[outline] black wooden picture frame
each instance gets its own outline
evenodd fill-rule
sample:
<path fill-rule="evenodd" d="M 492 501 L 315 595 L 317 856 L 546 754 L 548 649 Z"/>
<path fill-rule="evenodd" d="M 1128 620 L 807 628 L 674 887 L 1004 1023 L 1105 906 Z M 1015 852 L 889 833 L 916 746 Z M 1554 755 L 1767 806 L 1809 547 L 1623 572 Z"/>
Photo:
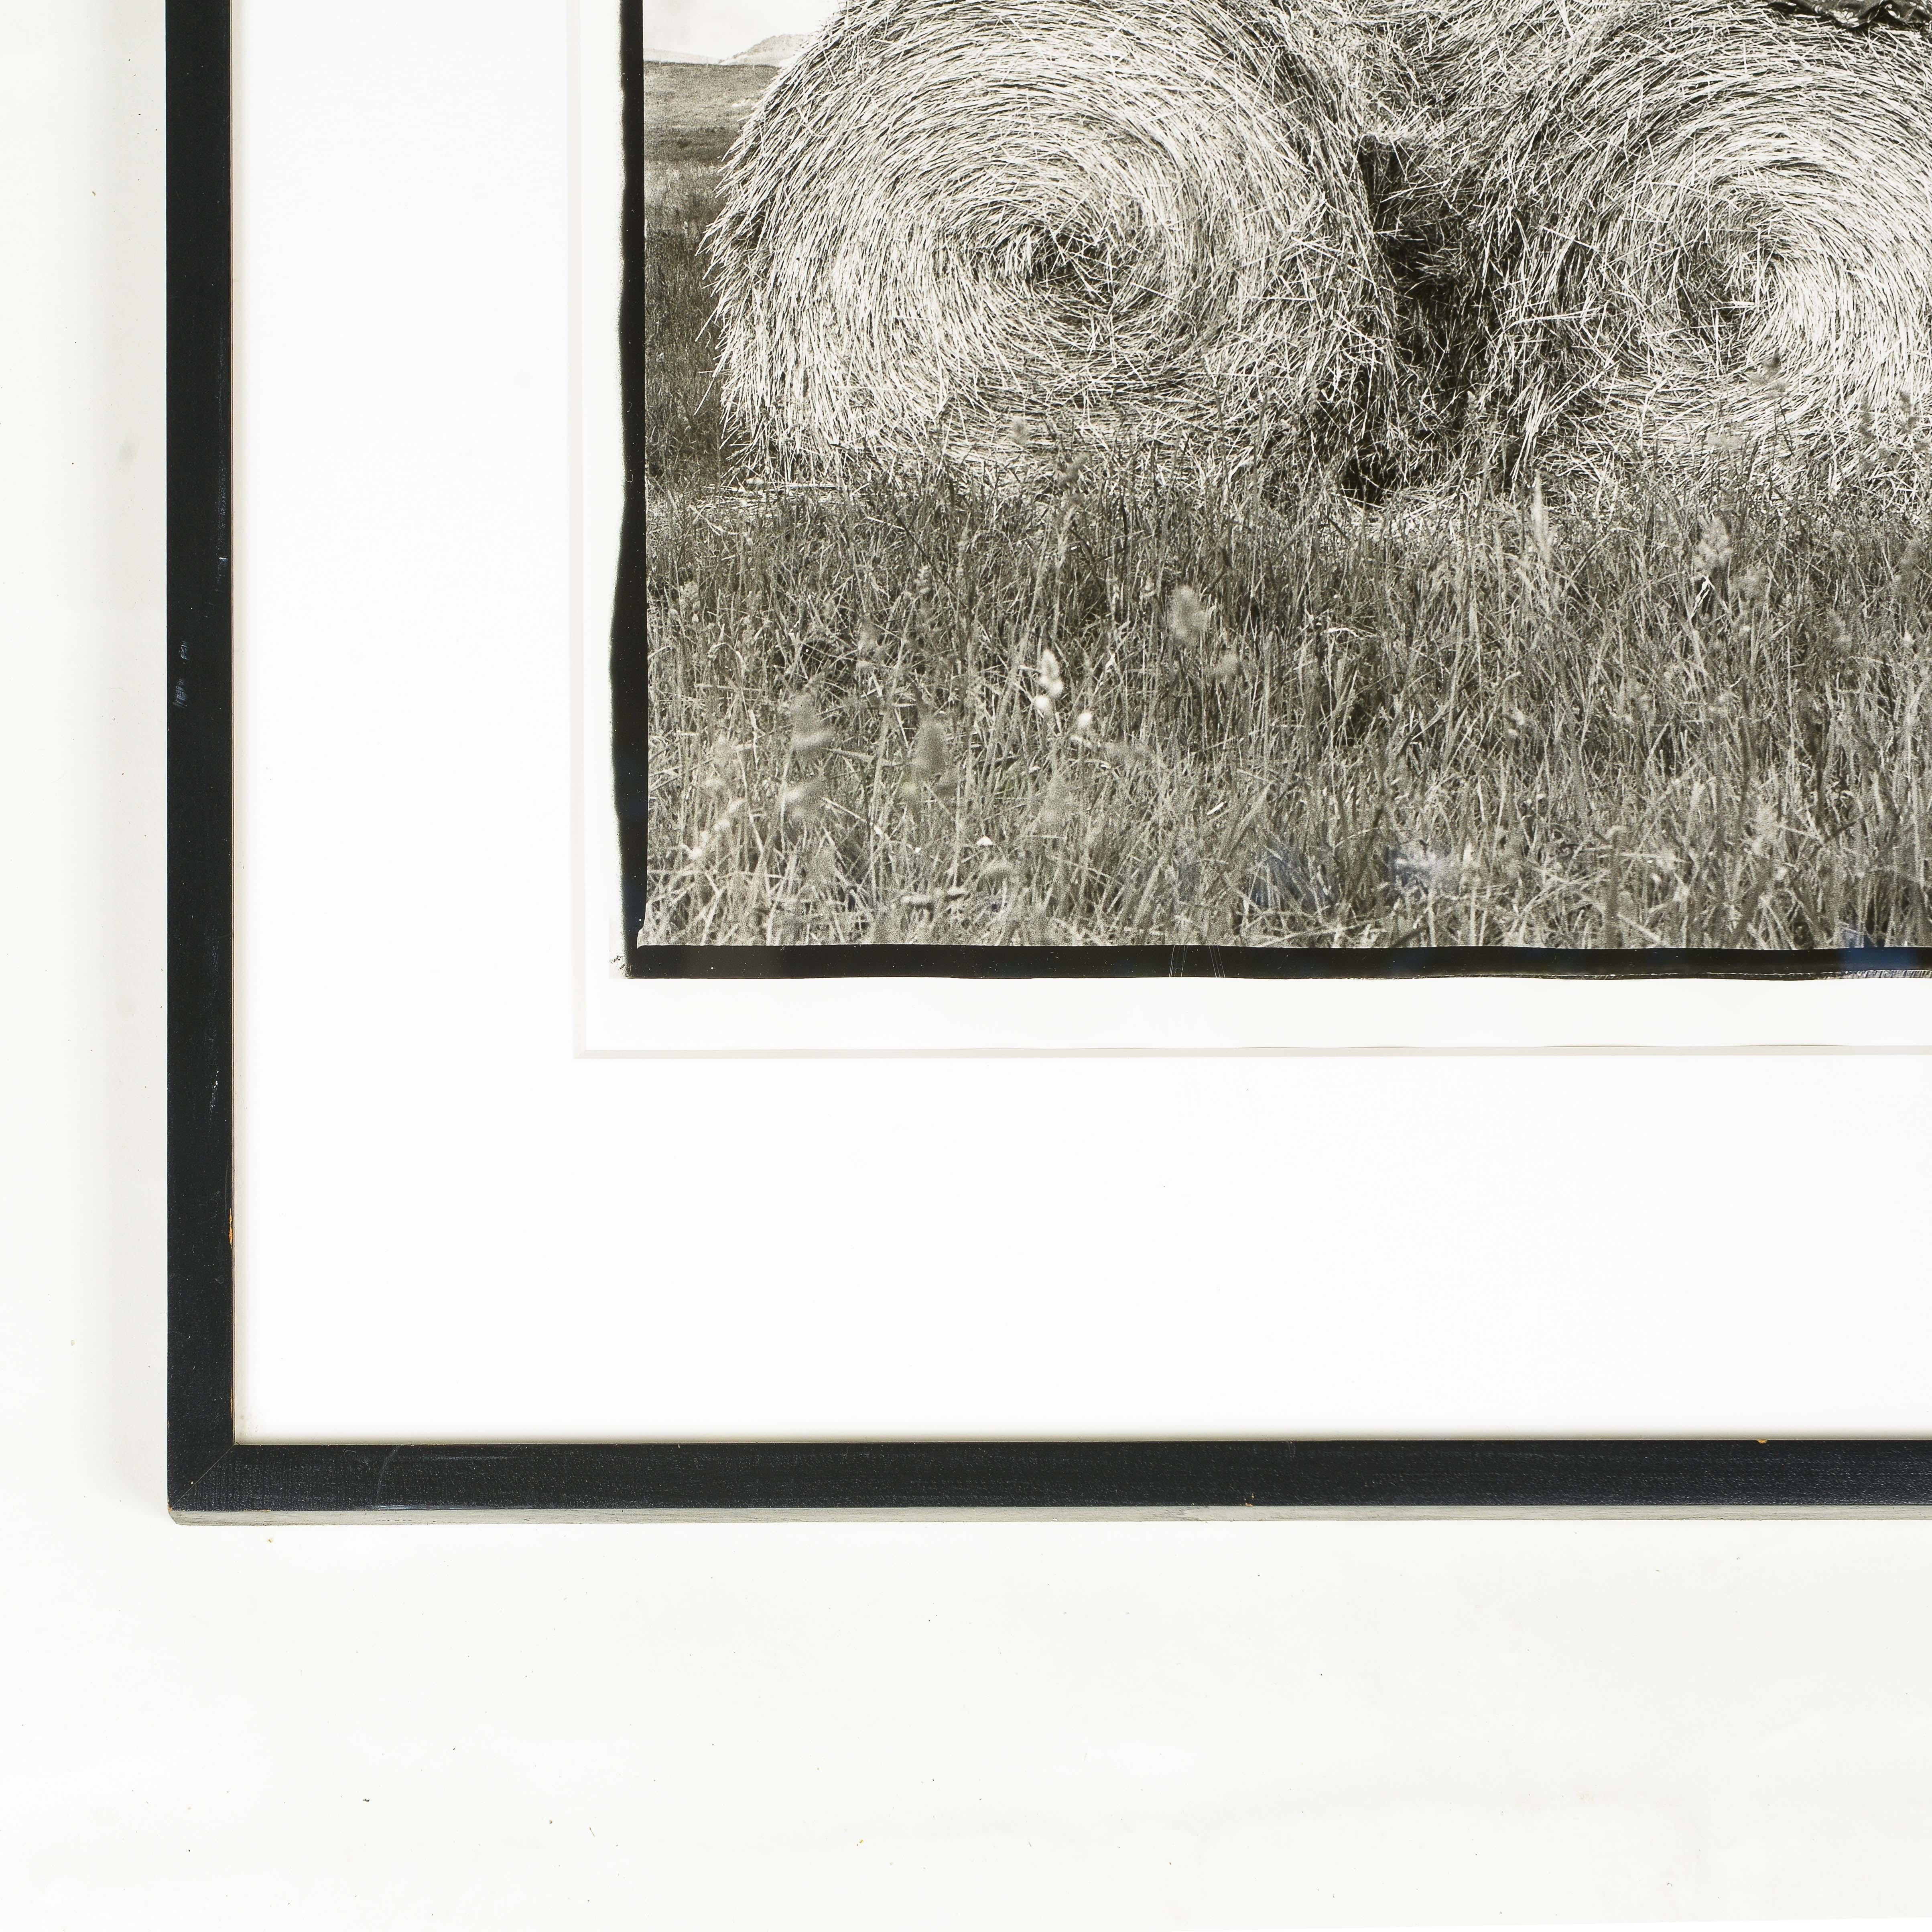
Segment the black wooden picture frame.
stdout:
<path fill-rule="evenodd" d="M 235 1438 L 232 502 L 230 14 L 228 0 L 169 0 L 166 20 L 168 284 L 168 1505 L 182 1521 L 470 1516 L 739 1515 L 827 1512 L 1124 1514 L 1324 1512 L 1870 1510 L 1932 1508 L 1932 1440 L 1093 1441 L 810 1443 L 245 1444 Z M 1850 962 L 1834 954 L 1354 954 L 1325 962 L 1294 952 L 1157 952 L 1127 962 L 1100 952 L 1027 953 L 881 948 L 850 958 L 847 949 L 757 949 L 759 958 L 633 958 L 634 971 L 787 977 L 826 973 L 1231 973 L 1286 977 L 1312 974 L 1561 973 L 1586 977 L 1730 973 L 1790 978 L 1865 967 L 1923 970 L 1928 961 L 1893 955 Z"/>

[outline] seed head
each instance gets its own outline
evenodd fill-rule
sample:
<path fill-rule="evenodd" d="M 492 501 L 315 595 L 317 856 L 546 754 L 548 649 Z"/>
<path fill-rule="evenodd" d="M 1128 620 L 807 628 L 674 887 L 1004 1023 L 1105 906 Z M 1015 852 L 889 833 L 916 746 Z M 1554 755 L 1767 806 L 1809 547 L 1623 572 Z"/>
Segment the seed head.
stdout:
<path fill-rule="evenodd" d="M 1390 884 L 1399 896 L 1406 898 L 1454 890 L 1459 880 L 1460 868 L 1455 856 L 1418 844 L 1407 844 L 1391 849 L 1386 856 Z"/>
<path fill-rule="evenodd" d="M 824 790 L 824 779 L 814 776 L 786 790 L 781 800 L 782 814 L 788 823 L 807 824 L 816 817 Z"/>
<path fill-rule="evenodd" d="M 743 797 L 734 798 L 698 841 L 690 848 L 688 855 L 693 864 L 701 865 L 706 862 L 722 839 L 728 836 L 748 803 Z"/>
<path fill-rule="evenodd" d="M 1072 814 L 1074 801 L 1072 794 L 1064 776 L 1056 772 L 1050 784 L 1041 809 L 1040 822 L 1042 830 L 1055 832 L 1065 825 Z"/>
<path fill-rule="evenodd" d="M 1690 554 L 1690 568 L 1694 590 L 1700 596 L 1708 594 L 1720 604 L 1727 601 L 1732 550 L 1730 535 L 1722 519 L 1713 515 L 1706 519 Z"/>
<path fill-rule="evenodd" d="M 1055 706 L 1064 693 L 1064 687 L 1058 660 L 1050 647 L 1041 647 L 1036 674 L 1039 688 L 1032 700 L 1036 712 L 1043 718 L 1050 718 L 1054 714 Z"/>
<path fill-rule="evenodd" d="M 922 785 L 942 796 L 950 795 L 958 783 L 949 739 L 944 722 L 937 714 L 929 714 L 922 720 L 916 734 L 906 779 L 901 790 L 908 798 L 916 798 Z"/>
<path fill-rule="evenodd" d="M 1166 621 L 1170 637 L 1183 648 L 1198 650 L 1204 645 L 1216 614 L 1216 605 L 1201 597 L 1191 586 L 1183 585 L 1175 588 L 1169 600 Z"/>
<path fill-rule="evenodd" d="M 800 694 L 788 707 L 791 724 L 790 749 L 794 755 L 808 756 L 824 751 L 835 742 L 835 734 L 826 727 L 810 694 Z"/>

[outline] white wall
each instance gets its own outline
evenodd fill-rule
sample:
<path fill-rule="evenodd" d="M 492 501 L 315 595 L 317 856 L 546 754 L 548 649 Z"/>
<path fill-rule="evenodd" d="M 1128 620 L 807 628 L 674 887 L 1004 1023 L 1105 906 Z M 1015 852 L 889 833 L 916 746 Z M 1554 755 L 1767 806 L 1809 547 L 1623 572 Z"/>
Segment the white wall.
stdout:
<path fill-rule="evenodd" d="M 181 1530 L 162 1508 L 161 85 L 159 0 L 73 0 L 0 12 L 0 1923 L 37 1928 L 549 1926 L 1148 1928 L 1932 1912 L 1932 1524 L 1687 1523 Z M 1838 1226 L 1848 1266 L 1922 1268 L 1910 1202 L 1796 1193 L 1794 1226 Z M 1828 1063 L 1792 1062 L 1790 1105 L 1820 1135 L 1922 1138 L 1922 1118 L 1835 1114 Z M 1653 1202 L 1659 1244 L 1677 1240 L 1695 1203 Z"/>

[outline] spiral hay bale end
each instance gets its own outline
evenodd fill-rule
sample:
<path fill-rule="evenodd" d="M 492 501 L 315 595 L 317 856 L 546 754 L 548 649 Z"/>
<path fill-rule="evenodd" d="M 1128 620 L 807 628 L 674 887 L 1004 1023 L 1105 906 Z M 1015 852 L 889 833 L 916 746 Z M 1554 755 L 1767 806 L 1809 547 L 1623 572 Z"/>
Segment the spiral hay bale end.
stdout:
<path fill-rule="evenodd" d="M 1932 40 L 1918 0 L 1436 0 L 1416 40 L 1438 113 L 1428 144 L 1426 191 L 1449 284 L 1465 311 L 1472 421 L 1526 467 L 1607 471 L 1642 448 L 1696 460 L 1750 452 L 1834 469 L 1922 472 L 1932 429 Z"/>
<path fill-rule="evenodd" d="M 724 207 L 710 238 L 727 411 L 766 460 L 814 465 L 1030 466 L 1078 447 L 1192 462 L 1302 447 L 1329 454 L 1372 448 L 1387 423 L 1394 303 L 1363 187 L 1355 36 L 1337 0 L 851 0 L 766 96 L 727 163 Z"/>

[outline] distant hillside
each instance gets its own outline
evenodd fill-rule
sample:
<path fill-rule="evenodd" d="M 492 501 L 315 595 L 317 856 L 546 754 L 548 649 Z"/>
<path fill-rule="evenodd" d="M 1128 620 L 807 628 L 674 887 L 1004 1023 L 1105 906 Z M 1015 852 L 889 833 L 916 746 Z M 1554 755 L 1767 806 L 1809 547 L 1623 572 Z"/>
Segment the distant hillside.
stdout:
<path fill-rule="evenodd" d="M 715 161 L 721 158 L 779 70 L 776 65 L 726 63 L 703 64 L 683 62 L 646 62 L 643 70 L 646 160 Z"/>
<path fill-rule="evenodd" d="M 643 50 L 642 58 L 647 64 L 718 64 L 718 56 L 647 46 Z"/>
<path fill-rule="evenodd" d="M 781 68 L 790 64 L 804 50 L 812 36 L 802 34 L 787 34 L 769 37 L 730 58 L 730 65 L 768 65 Z"/>

